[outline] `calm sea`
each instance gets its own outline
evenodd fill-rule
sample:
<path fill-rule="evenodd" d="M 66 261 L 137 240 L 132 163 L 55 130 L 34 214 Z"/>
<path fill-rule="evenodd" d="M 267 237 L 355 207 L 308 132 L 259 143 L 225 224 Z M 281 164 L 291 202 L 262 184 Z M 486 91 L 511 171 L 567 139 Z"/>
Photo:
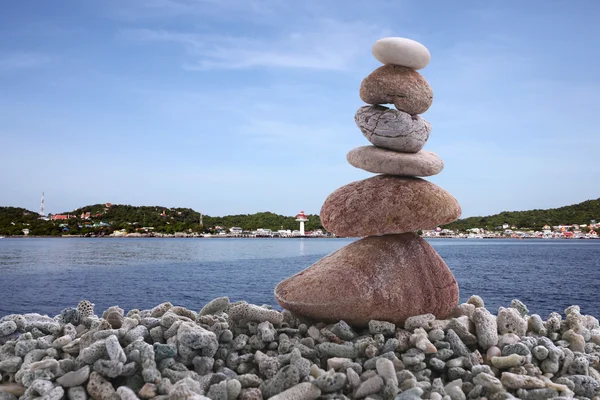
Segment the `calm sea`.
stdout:
<path fill-rule="evenodd" d="M 81 298 L 95 302 L 97 314 L 111 305 L 118 305 L 127 310 L 134 308 L 146 309 L 165 301 L 197 310 L 214 297 L 227 295 L 233 300 L 245 300 L 257 304 L 275 304 L 273 288 L 281 280 L 307 267 L 319 259 L 353 241 L 349 239 L 80 239 L 71 238 L 41 239 L 0 239 L 0 316 L 12 313 L 37 312 L 56 316 L 64 307 L 75 307 Z M 462 302 L 474 293 L 482 296 L 488 308 L 496 310 L 500 306 L 507 306 L 513 298 L 519 298 L 534 312 L 546 317 L 550 311 L 562 311 L 571 304 L 582 306 L 582 312 L 600 317 L 600 241 L 578 240 L 492 240 L 434 239 L 429 241 L 445 260 L 459 283 Z"/>

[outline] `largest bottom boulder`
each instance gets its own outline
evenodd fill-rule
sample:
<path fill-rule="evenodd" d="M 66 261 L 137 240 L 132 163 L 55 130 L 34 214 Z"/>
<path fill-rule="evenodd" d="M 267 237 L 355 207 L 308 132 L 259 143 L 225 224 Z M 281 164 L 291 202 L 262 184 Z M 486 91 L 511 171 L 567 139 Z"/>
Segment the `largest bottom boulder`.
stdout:
<path fill-rule="evenodd" d="M 441 319 L 449 317 L 458 304 L 459 292 L 455 278 L 447 266 L 431 245 L 414 233 L 379 236 L 363 238 L 325 257 L 301 272 L 279 283 L 275 289 L 275 296 L 280 305 L 294 313 L 319 320 L 335 322 L 341 320 L 357 326 L 367 325 L 370 320 L 383 320 L 401 324 L 409 317 L 429 313 Z"/>

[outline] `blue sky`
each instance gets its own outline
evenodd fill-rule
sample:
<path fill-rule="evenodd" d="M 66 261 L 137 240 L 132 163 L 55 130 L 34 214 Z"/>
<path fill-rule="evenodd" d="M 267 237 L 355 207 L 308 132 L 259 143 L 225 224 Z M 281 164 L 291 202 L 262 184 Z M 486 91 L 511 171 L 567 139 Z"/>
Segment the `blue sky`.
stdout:
<path fill-rule="evenodd" d="M 38 209 L 41 192 L 46 192 L 46 210 L 54 213 L 100 202 L 190 207 L 210 215 L 271 211 L 291 216 L 301 209 L 317 214 L 327 194 L 346 183 L 372 176 L 349 165 L 344 158 L 348 150 L 368 143 L 353 122 L 354 113 L 362 104 L 358 94 L 361 80 L 380 65 L 370 54 L 373 41 L 386 36 L 408 37 L 426 44 L 432 55 L 431 64 L 421 71 L 434 90 L 434 105 L 422 116 L 434 126 L 425 149 L 438 153 L 445 161 L 445 170 L 430 180 L 452 192 L 462 205 L 464 217 L 510 210 L 555 207 L 600 197 L 600 165 L 597 117 L 600 100 L 600 23 L 600 1 L 562 1 L 378 1 L 376 6 L 363 1 L 219 0 L 81 0 L 43 1 L 24 0 L 3 2 L 0 17 L 0 204 Z"/>

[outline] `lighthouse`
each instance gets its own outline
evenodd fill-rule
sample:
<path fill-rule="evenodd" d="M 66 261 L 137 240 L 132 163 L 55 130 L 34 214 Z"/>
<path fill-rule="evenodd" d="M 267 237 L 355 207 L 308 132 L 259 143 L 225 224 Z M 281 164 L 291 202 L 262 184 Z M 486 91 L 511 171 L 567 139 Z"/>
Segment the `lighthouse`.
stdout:
<path fill-rule="evenodd" d="M 296 217 L 296 221 L 300 223 L 300 236 L 304 236 L 305 234 L 305 232 L 304 223 L 308 221 L 308 219 L 304 212 L 305 211 L 300 211 L 300 212 Z"/>

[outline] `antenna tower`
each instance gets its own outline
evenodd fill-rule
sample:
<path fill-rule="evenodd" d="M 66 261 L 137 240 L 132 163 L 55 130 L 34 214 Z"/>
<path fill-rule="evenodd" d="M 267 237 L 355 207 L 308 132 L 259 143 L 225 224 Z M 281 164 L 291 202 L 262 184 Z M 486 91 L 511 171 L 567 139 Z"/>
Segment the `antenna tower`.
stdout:
<path fill-rule="evenodd" d="M 44 211 L 44 192 L 42 192 L 41 202 L 40 209 L 40 214 L 38 215 L 42 216 L 45 216 Z"/>

